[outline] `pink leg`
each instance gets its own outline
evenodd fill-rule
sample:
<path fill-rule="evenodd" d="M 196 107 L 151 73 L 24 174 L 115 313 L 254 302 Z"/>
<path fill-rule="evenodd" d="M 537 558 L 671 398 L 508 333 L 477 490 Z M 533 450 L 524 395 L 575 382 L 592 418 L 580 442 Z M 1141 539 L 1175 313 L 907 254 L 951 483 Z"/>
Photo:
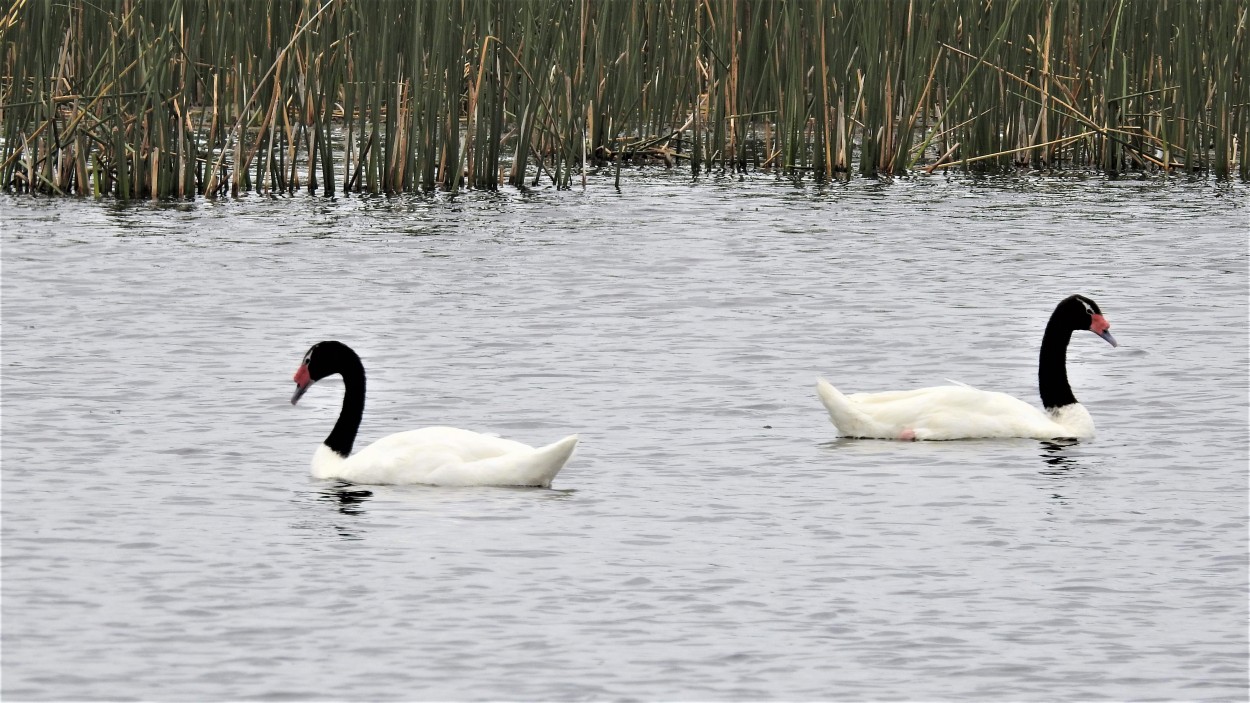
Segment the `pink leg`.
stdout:
<path fill-rule="evenodd" d="M 898 437 L 899 440 L 908 441 L 912 441 L 916 440 L 915 430 L 911 428 L 904 428 L 900 433 Z"/>

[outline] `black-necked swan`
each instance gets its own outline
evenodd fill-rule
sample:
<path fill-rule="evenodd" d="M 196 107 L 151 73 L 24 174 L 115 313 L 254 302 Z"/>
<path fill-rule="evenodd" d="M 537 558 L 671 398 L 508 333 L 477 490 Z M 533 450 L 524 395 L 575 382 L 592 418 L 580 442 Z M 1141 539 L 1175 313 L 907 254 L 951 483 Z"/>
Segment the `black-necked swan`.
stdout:
<path fill-rule="evenodd" d="M 839 434 L 847 437 L 910 440 L 943 440 L 985 438 L 1088 438 L 1094 435 L 1094 424 L 1087 410 L 1074 397 L 1066 375 L 1066 352 L 1073 331 L 1089 329 L 1115 347 L 1117 343 L 1108 330 L 1110 326 L 1093 299 L 1073 294 L 1059 303 L 1048 321 L 1041 345 L 1038 379 L 1044 412 L 1025 402 L 1004 393 L 980 390 L 966 385 L 952 385 L 893 392 L 843 394 L 822 378 L 817 381 L 818 394 Z"/>
<path fill-rule="evenodd" d="M 294 377 L 296 389 L 290 401 L 294 405 L 313 383 L 330 375 L 341 374 L 345 388 L 342 409 L 333 430 L 313 455 L 312 476 L 323 479 L 334 478 L 357 484 L 422 484 L 444 486 L 533 486 L 550 487 L 552 480 L 570 458 L 578 441 L 577 434 L 536 449 L 520 442 L 451 427 L 438 426 L 397 433 L 381 438 L 353 455 L 351 451 L 362 419 L 365 395 L 365 374 L 360 357 L 348 346 L 336 341 L 324 341 L 313 345 L 306 353 Z"/>

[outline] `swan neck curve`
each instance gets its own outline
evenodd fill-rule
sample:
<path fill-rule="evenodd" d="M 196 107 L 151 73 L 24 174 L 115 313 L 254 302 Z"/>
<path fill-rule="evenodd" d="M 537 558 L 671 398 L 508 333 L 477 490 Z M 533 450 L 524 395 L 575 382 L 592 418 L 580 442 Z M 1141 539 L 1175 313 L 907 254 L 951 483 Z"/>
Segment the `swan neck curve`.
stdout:
<path fill-rule="evenodd" d="M 349 361 L 340 371 L 345 387 L 343 402 L 339 417 L 324 444 L 343 458 L 350 456 L 363 414 L 366 384 L 363 366 L 357 357 Z"/>
<path fill-rule="evenodd" d="M 1039 365 L 1039 391 L 1043 406 L 1049 410 L 1077 403 L 1066 374 L 1066 354 L 1073 330 L 1063 325 L 1058 319 L 1060 311 L 1056 310 L 1048 322 L 1041 346 Z"/>

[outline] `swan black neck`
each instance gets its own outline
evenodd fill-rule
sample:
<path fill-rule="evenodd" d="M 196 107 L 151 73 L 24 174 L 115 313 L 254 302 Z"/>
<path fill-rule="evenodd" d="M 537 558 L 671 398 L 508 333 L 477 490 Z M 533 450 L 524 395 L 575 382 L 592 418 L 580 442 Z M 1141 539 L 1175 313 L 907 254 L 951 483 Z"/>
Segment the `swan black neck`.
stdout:
<path fill-rule="evenodd" d="M 1070 386 L 1066 373 L 1066 354 L 1073 330 L 1061 320 L 1060 312 L 1058 308 L 1048 322 L 1042 342 L 1039 365 L 1039 390 L 1043 406 L 1049 410 L 1077 403 Z"/>
<path fill-rule="evenodd" d="M 350 456 L 363 414 L 366 384 L 363 366 L 358 357 L 353 354 L 349 357 L 341 360 L 338 370 L 343 379 L 345 388 L 343 403 L 339 418 L 324 444 L 336 453 L 345 458 Z"/>

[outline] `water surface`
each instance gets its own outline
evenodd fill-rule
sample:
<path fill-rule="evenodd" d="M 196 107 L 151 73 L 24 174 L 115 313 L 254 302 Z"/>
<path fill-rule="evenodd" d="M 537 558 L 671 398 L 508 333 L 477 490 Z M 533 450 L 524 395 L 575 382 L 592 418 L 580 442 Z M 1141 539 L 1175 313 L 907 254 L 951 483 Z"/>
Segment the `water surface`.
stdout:
<path fill-rule="evenodd" d="M 1245 186 L 1093 180 L 922 181 L 807 188 L 765 179 L 700 181 L 660 174 L 573 191 L 392 198 L 293 198 L 130 206 L 63 199 L 3 198 L 3 694 L 7 700 L 956 699 L 988 700 L 1127 699 L 1245 700 L 1247 693 L 1247 191 Z M 1078 332 L 1069 351 L 1071 384 L 1098 424 L 1097 439 L 1073 444 L 1025 440 L 918 443 L 837 440 L 813 389 L 819 375 L 849 391 L 901 389 L 955 380 L 1036 400 L 1036 350 L 1050 309 L 1073 291 L 1098 300 L 1121 347 Z M 345 340 L 363 355 L 370 381 L 362 441 L 427 424 L 449 424 L 542 444 L 578 431 L 583 443 L 552 489 L 353 487 L 308 478 L 308 461 L 337 414 L 343 385 L 327 379 L 290 407 L 291 377 L 306 347 L 321 339 Z"/>

